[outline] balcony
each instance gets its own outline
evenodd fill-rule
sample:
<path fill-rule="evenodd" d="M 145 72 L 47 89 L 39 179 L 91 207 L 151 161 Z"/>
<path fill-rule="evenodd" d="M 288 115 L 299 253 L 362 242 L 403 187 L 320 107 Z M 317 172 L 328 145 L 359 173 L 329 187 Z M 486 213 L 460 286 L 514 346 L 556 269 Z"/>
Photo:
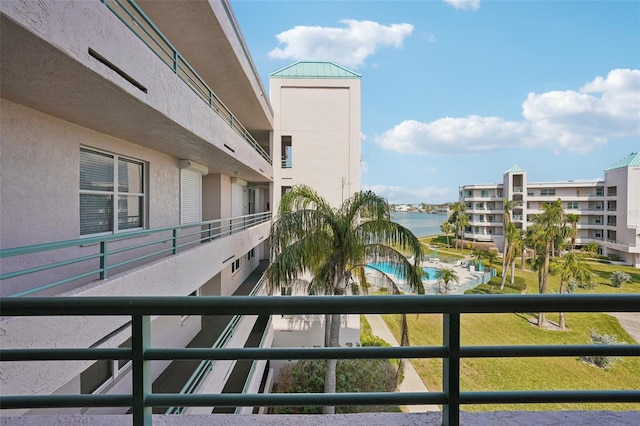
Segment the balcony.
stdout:
<path fill-rule="evenodd" d="M 255 214 L 175 226 L 93 237 L 0 250 L 2 292 L 2 296 L 19 297 L 37 294 L 49 295 L 72 290 L 97 280 L 105 280 L 113 274 L 125 272 L 170 256 L 181 254 L 187 250 L 201 248 L 221 238 L 235 235 L 271 221 L 271 211 Z"/>
<path fill-rule="evenodd" d="M 335 303 L 335 297 L 311 296 L 272 297 L 264 296 L 206 297 L 144 297 L 130 298 L 106 297 L 9 298 L 2 300 L 4 317 L 59 317 L 81 316 L 96 317 L 126 316 L 131 319 L 132 346 L 128 348 L 27 348 L 2 346 L 0 357 L 3 363 L 72 360 L 130 360 L 133 368 L 133 390 L 131 394 L 49 395 L 1 395 L 0 408 L 4 410 L 36 408 L 85 407 L 130 407 L 132 415 L 104 416 L 44 416 L 4 417 L 14 424 L 42 424 L 60 422 L 67 424 L 90 424 L 183 425 L 202 425 L 219 420 L 219 416 L 152 416 L 152 408 L 159 406 L 209 407 L 231 406 L 238 407 L 396 404 L 404 405 L 442 404 L 442 413 L 414 414 L 344 415 L 331 417 L 332 424 L 369 424 L 375 418 L 385 418 L 385 424 L 412 424 L 416 421 L 447 425 L 466 424 L 523 424 L 582 424 L 585 418 L 595 418 L 599 414 L 586 412 L 534 413 L 461 413 L 461 405 L 474 404 L 615 402 L 640 403 L 640 390 L 482 391 L 470 392 L 460 391 L 460 362 L 465 358 L 571 357 L 591 355 L 640 357 L 640 344 L 608 345 L 461 346 L 460 335 L 461 314 L 477 314 L 533 312 L 640 312 L 640 295 L 547 295 L 391 296 L 348 296 Z M 442 376 L 443 392 L 348 393 L 332 394 L 184 394 L 152 392 L 149 368 L 152 361 L 173 360 L 277 360 L 326 358 L 341 359 L 372 358 L 443 358 Z M 157 348 L 151 346 L 150 325 L 152 316 L 179 315 L 226 315 L 411 313 L 440 314 L 443 318 L 442 345 L 405 347 L 277 348 Z M 638 412 L 607 413 L 608 422 L 631 425 Z M 286 416 L 290 422 L 313 425 L 327 423 L 323 416 Z M 282 424 L 282 418 L 277 416 L 256 416 L 254 425 Z M 243 424 L 248 418 L 244 416 L 230 416 L 228 424 Z"/>

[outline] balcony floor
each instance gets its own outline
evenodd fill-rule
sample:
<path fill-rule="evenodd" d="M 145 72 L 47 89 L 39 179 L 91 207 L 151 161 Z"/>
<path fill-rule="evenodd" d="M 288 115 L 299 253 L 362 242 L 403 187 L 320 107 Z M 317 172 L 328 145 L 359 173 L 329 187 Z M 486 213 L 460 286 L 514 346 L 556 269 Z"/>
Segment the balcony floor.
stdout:
<path fill-rule="evenodd" d="M 237 415 L 229 414 L 207 415 L 153 415 L 153 426 L 209 426 L 213 424 L 220 426 L 318 426 L 322 425 L 343 426 L 433 426 L 441 425 L 441 413 L 437 412 L 423 413 L 379 413 L 336 415 L 329 416 L 321 415 Z M 615 412 L 611 411 L 561 411 L 549 412 L 527 411 L 507 411 L 503 412 L 461 412 L 460 424 L 468 426 L 495 426 L 499 425 L 520 426 L 530 425 L 541 426 L 601 426 L 605 425 L 628 426 L 637 426 L 640 420 L 640 411 Z M 133 419 L 129 415 L 106 416 L 77 416 L 40 416 L 0 417 L 0 425 L 12 426 L 71 425 L 117 426 L 130 426 Z"/>

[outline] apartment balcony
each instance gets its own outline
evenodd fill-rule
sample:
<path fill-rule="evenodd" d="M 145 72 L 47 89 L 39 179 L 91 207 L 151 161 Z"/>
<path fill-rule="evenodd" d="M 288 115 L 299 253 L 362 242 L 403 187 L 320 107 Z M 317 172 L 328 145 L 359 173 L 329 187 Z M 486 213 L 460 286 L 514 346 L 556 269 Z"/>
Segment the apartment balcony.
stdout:
<path fill-rule="evenodd" d="M 640 357 L 640 344 L 608 345 L 583 345 L 463 346 L 460 339 L 461 316 L 469 314 L 479 315 L 497 313 L 540 312 L 640 312 L 640 295 L 567 295 L 549 294 L 545 295 L 356 296 L 341 297 L 341 303 L 335 303 L 335 297 L 317 296 L 142 297 L 134 298 L 92 297 L 18 298 L 3 299 L 3 317 L 29 317 L 36 321 L 49 321 L 51 317 L 67 318 L 79 315 L 92 318 L 127 317 L 131 320 L 131 348 L 111 348 L 17 347 L 3 344 L 0 354 L 3 363 L 38 363 L 42 361 L 113 359 L 130 360 L 133 372 L 133 389 L 131 393 L 76 395 L 71 394 L 35 395 L 28 392 L 9 395 L 2 393 L 0 401 L 4 421 L 14 425 L 69 424 L 201 425 L 221 422 L 228 425 L 252 424 L 259 425 L 292 424 L 310 425 L 437 424 L 449 425 L 514 424 L 596 424 L 633 425 L 640 412 L 572 412 L 498 412 L 470 413 L 464 411 L 464 405 L 475 404 L 616 402 L 634 404 L 640 403 L 640 389 L 622 389 L 483 391 L 461 391 L 460 386 L 460 366 L 463 359 L 494 357 L 506 359 L 526 357 L 574 357 L 590 355 Z M 152 390 L 148 364 L 164 360 L 266 360 L 366 358 L 442 358 L 442 391 L 320 394 L 277 394 L 248 392 L 222 393 L 157 393 Z M 442 343 L 431 346 L 394 347 L 288 348 L 166 348 L 152 346 L 150 331 L 151 317 L 171 315 L 238 315 L 242 316 L 326 314 L 435 314 L 443 317 Z M 160 406 L 213 407 L 317 406 L 322 405 L 364 405 L 368 404 L 407 405 L 440 404 L 443 412 L 411 414 L 397 413 L 325 416 L 152 415 L 152 408 Z M 130 415 L 76 415 L 18 416 L 13 410 L 62 407 L 130 407 Z"/>
<path fill-rule="evenodd" d="M 205 282 L 235 261 L 235 255 L 229 256 L 230 247 L 240 253 L 246 253 L 268 238 L 271 224 L 271 211 L 255 214 L 175 226 L 92 237 L 0 250 L 0 277 L 2 297 L 42 296 L 66 294 L 103 295 L 107 294 L 128 295 L 175 295 L 176 287 L 167 277 L 189 277 L 181 290 L 187 294 L 196 289 L 188 287 L 187 282 L 193 286 Z"/>
<path fill-rule="evenodd" d="M 237 176 L 251 182 L 270 182 L 272 174 L 269 141 L 273 115 L 261 89 L 260 79 L 252 72 L 249 58 L 239 57 L 243 41 L 230 41 L 224 28 L 235 24 L 232 15 L 224 11 L 225 2 L 189 2 L 188 6 L 179 2 L 143 2 L 146 12 L 133 1 L 101 0 L 86 2 L 0 2 L 0 79 L 2 98 L 98 132 L 164 153 L 179 159 L 189 159 L 207 166 L 210 173 Z M 194 43 L 191 35 L 199 33 L 209 44 Z M 176 35 L 175 41 L 161 32 L 160 27 Z M 183 53 L 175 47 L 174 42 L 187 50 Z M 150 20 L 149 14 L 160 19 L 157 23 Z"/>

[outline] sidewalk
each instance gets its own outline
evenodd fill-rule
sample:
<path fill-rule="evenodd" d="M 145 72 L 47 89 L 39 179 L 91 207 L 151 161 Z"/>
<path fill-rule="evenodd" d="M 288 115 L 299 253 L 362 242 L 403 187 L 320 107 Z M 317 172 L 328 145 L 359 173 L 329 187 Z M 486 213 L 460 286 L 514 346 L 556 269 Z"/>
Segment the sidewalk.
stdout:
<path fill-rule="evenodd" d="M 404 380 L 399 386 L 399 392 L 428 392 L 427 388 L 409 360 L 406 361 L 404 372 Z M 380 315 L 374 314 L 368 314 L 364 316 L 371 327 L 373 334 L 383 339 L 393 346 L 400 346 Z M 417 413 L 431 411 L 439 411 L 439 406 L 430 404 L 428 405 L 410 405 L 405 407 L 409 413 Z"/>

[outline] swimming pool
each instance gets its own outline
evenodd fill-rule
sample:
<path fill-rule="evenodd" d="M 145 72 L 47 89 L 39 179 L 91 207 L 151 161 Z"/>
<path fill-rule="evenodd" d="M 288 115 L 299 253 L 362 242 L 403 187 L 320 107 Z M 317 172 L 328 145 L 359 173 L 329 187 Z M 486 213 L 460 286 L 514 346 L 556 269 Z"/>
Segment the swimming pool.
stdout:
<path fill-rule="evenodd" d="M 394 275 L 393 269 L 388 262 L 378 262 L 366 265 L 379 270 L 386 274 Z M 438 268 L 430 267 L 422 267 L 423 271 L 427 274 L 427 280 L 436 280 L 435 275 Z M 398 278 L 404 278 L 403 276 Z"/>

